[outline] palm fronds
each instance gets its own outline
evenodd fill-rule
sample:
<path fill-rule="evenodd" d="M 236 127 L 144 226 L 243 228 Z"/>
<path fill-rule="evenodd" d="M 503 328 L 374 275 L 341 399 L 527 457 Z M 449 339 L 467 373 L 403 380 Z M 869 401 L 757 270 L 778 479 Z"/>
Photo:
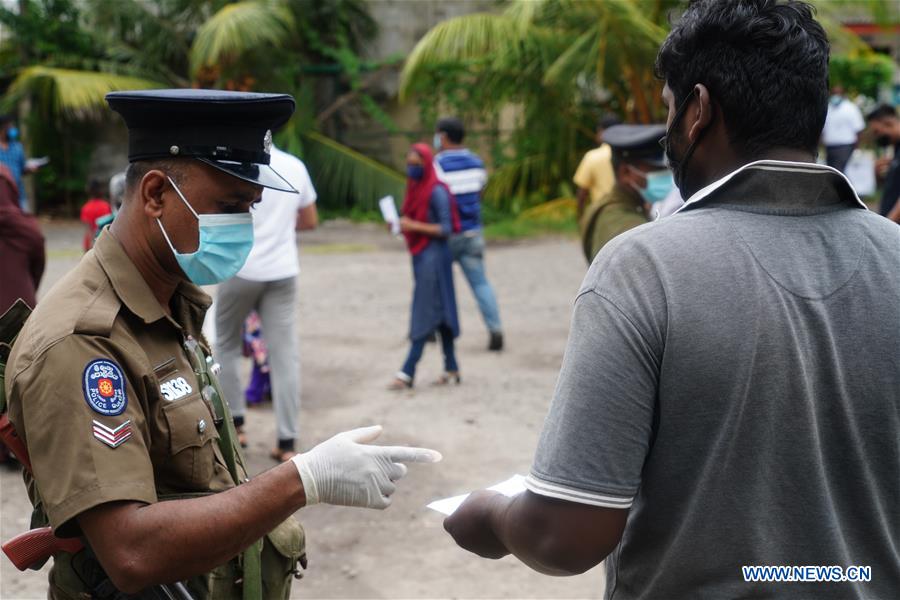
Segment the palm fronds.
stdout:
<path fill-rule="evenodd" d="M 518 62 L 518 51 L 521 32 L 518 22 L 506 15 L 499 15 L 484 13 L 476 13 L 443 21 L 430 30 L 416 45 L 408 57 L 401 73 L 399 95 L 402 101 L 408 96 L 414 81 L 423 75 L 429 67 L 446 63 L 463 63 L 488 60 L 491 56 L 498 60 L 501 56 L 508 61 Z"/>
<path fill-rule="evenodd" d="M 304 152 L 303 158 L 309 170 L 318 194 L 320 206 L 332 209 L 347 209 L 355 207 L 365 211 L 376 211 L 380 197 L 391 195 L 398 201 L 402 200 L 405 188 L 405 178 L 399 173 L 351 149 L 315 132 L 309 132 L 302 136 Z"/>
<path fill-rule="evenodd" d="M 263 0 L 246 0 L 232 4 L 227 4 L 199 28 L 191 50 L 191 71 L 195 72 L 202 67 L 229 61 L 249 51 L 269 45 L 278 46 L 287 39 L 294 25 L 293 15 L 283 3 Z"/>
<path fill-rule="evenodd" d="M 141 78 L 97 72 L 55 68 L 43 66 L 33 66 L 22 70 L 10 86 L 3 101 L 4 105 L 11 106 L 23 98 L 30 96 L 43 105 L 34 107 L 49 115 L 54 115 L 59 118 L 86 119 L 100 118 L 106 111 L 105 95 L 110 92 L 124 90 L 147 89 L 166 87 L 162 83 Z"/>

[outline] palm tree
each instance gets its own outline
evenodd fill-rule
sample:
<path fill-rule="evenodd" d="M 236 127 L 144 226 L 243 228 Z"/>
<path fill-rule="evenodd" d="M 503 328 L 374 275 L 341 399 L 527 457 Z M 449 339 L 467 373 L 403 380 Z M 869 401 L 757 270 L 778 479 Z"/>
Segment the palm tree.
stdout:
<path fill-rule="evenodd" d="M 649 18 L 633 0 L 512 0 L 501 14 L 481 13 L 458 17 L 438 24 L 421 39 L 408 58 L 401 76 L 401 99 L 444 91 L 454 100 L 452 108 L 492 120 L 506 107 L 514 107 L 518 115 L 515 128 L 508 141 L 514 152 L 497 152 L 498 166 L 486 191 L 486 198 L 512 210 L 567 193 L 567 182 L 583 149 L 592 137 L 593 123 L 591 116 L 602 106 L 630 115 L 634 120 L 648 122 L 661 117 L 658 85 L 652 74 L 653 59 L 666 31 Z"/>
<path fill-rule="evenodd" d="M 362 155 L 316 132 L 339 108 L 354 100 L 376 120 L 393 125 L 373 99 L 366 94 L 366 89 L 383 70 L 384 64 L 365 64 L 358 57 L 361 46 L 375 34 L 376 28 L 362 0 L 331 0 L 327 2 L 312 2 L 308 0 L 244 0 L 225 5 L 199 28 L 191 50 L 191 67 L 194 78 L 215 86 L 286 91 L 298 98 L 298 111 L 276 138 L 289 152 L 303 156 L 321 196 L 330 208 L 358 207 L 373 211 L 380 196 L 403 194 L 404 179 L 401 174 Z M 335 65 L 334 70 L 348 78 L 350 91 L 333 100 L 328 106 L 317 106 L 313 99 L 317 94 L 314 72 L 323 62 Z"/>
<path fill-rule="evenodd" d="M 42 173 L 72 212 L 74 197 L 82 190 L 93 128 L 89 123 L 109 116 L 104 96 L 116 90 L 195 86 L 294 93 L 300 109 L 278 138 L 295 155 L 308 150 L 311 161 L 327 161 L 327 165 L 309 164 L 322 199 L 332 206 L 350 206 L 364 200 L 373 208 L 379 196 L 403 193 L 403 176 L 313 132 L 316 126 L 314 95 L 310 78 L 304 76 L 304 66 L 329 58 L 358 80 L 362 65 L 356 55 L 358 44 L 372 36 L 375 27 L 360 0 L 339 0 L 323 4 L 302 0 L 246 0 L 238 3 L 219 0 L 160 0 L 151 4 L 140 0 L 85 0 L 84 5 L 71 0 L 23 0 L 24 11 L 17 13 L 0 8 L 0 20 L 14 33 L 0 50 L 0 78 L 15 74 L 2 103 L 8 108 L 24 105 L 30 106 L 30 137 L 41 152 L 50 152 L 54 168 Z M 23 55 L 17 48 L 43 48 L 47 50 Z"/>
<path fill-rule="evenodd" d="M 660 99 L 660 83 L 654 78 L 653 67 L 658 48 L 668 29 L 669 15 L 687 5 L 686 0 L 510 0 L 502 12 L 469 14 L 439 23 L 420 40 L 406 61 L 401 77 L 400 99 L 418 98 L 424 112 L 432 116 L 439 106 L 459 113 L 471 121 L 495 123 L 502 110 L 516 114 L 514 129 L 494 152 L 496 168 L 485 192 L 485 198 L 513 212 L 538 202 L 568 194 L 570 177 L 584 149 L 592 143 L 594 121 L 600 112 L 617 112 L 631 122 L 660 121 L 664 116 Z M 821 21 L 839 50 L 851 52 L 872 52 L 866 44 L 840 25 L 839 16 L 848 9 L 875 16 L 883 23 L 900 17 L 896 0 L 815 0 Z"/>

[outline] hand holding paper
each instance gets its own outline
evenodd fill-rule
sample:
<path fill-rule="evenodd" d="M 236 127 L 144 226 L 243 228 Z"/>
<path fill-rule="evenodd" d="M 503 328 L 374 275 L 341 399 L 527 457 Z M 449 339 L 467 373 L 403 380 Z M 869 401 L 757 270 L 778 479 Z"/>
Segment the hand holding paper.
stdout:
<path fill-rule="evenodd" d="M 387 196 L 379 199 L 379 207 L 385 222 L 391 224 L 391 231 L 393 235 L 399 235 L 400 231 L 400 219 L 396 207 L 393 196 Z"/>
<path fill-rule="evenodd" d="M 506 480 L 488 488 L 488 490 L 498 492 L 508 497 L 514 497 L 525 490 L 524 482 L 525 477 L 517 474 Z M 470 494 L 464 494 L 434 501 L 426 506 L 445 515 L 452 515 L 460 505 L 467 499 Z"/>

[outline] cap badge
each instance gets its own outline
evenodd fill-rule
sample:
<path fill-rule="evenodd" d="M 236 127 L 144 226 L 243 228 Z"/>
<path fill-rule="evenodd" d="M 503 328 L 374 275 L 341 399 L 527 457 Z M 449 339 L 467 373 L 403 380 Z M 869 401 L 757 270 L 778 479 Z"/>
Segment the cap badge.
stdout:
<path fill-rule="evenodd" d="M 272 145 L 272 134 L 271 130 L 267 130 L 265 134 L 263 142 L 264 150 L 265 154 L 270 154 Z"/>
<path fill-rule="evenodd" d="M 178 155 L 180 151 L 179 147 L 177 145 L 174 145 L 170 146 L 169 151 L 171 155 Z"/>

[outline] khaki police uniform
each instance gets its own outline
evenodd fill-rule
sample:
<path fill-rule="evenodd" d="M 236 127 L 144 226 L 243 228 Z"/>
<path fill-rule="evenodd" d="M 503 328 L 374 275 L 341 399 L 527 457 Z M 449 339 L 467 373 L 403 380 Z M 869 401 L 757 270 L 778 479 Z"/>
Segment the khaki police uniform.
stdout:
<path fill-rule="evenodd" d="M 10 419 L 27 446 L 34 472 L 34 486 L 26 475 L 33 502 L 39 500 L 50 524 L 61 538 L 80 534 L 75 516 L 93 507 L 113 500 L 151 503 L 224 491 L 235 485 L 218 442 L 215 411 L 208 400 L 184 343 L 198 342 L 207 356 L 209 352 L 200 330 L 211 299 L 195 285 L 182 281 L 172 298 L 172 316 L 166 315 L 147 284 L 110 231 L 102 233 L 94 249 L 44 298 L 24 326 L 14 346 L 7 369 L 7 389 Z M 80 583 L 77 558 L 57 557 L 50 575 L 51 598 L 75 598 L 86 590 Z M 188 583 L 197 597 L 240 597 L 238 566 L 226 565 L 223 570 L 236 576 L 213 582 L 208 576 Z M 275 541 L 296 562 L 303 548 L 298 526 L 292 519 L 275 532 Z M 238 453 L 237 468 L 239 478 L 248 476 Z"/>
<path fill-rule="evenodd" d="M 649 221 L 641 199 L 636 197 L 621 185 L 616 183 L 611 191 L 598 203 L 589 207 L 582 220 L 582 246 L 586 258 L 589 264 L 603 246 L 613 238 L 626 231 Z"/>
<path fill-rule="evenodd" d="M 642 198 L 637 192 L 632 192 L 617 181 L 608 194 L 597 203 L 589 207 L 579 223 L 582 242 L 582 248 L 589 265 L 604 245 L 613 238 L 626 231 L 649 221 Z M 660 169 L 666 169 L 666 163 L 660 142 L 662 137 L 666 135 L 666 126 L 658 124 L 618 124 L 604 130 L 603 141 L 611 147 L 613 165 L 619 162 L 634 165 L 641 164 L 654 166 Z"/>

